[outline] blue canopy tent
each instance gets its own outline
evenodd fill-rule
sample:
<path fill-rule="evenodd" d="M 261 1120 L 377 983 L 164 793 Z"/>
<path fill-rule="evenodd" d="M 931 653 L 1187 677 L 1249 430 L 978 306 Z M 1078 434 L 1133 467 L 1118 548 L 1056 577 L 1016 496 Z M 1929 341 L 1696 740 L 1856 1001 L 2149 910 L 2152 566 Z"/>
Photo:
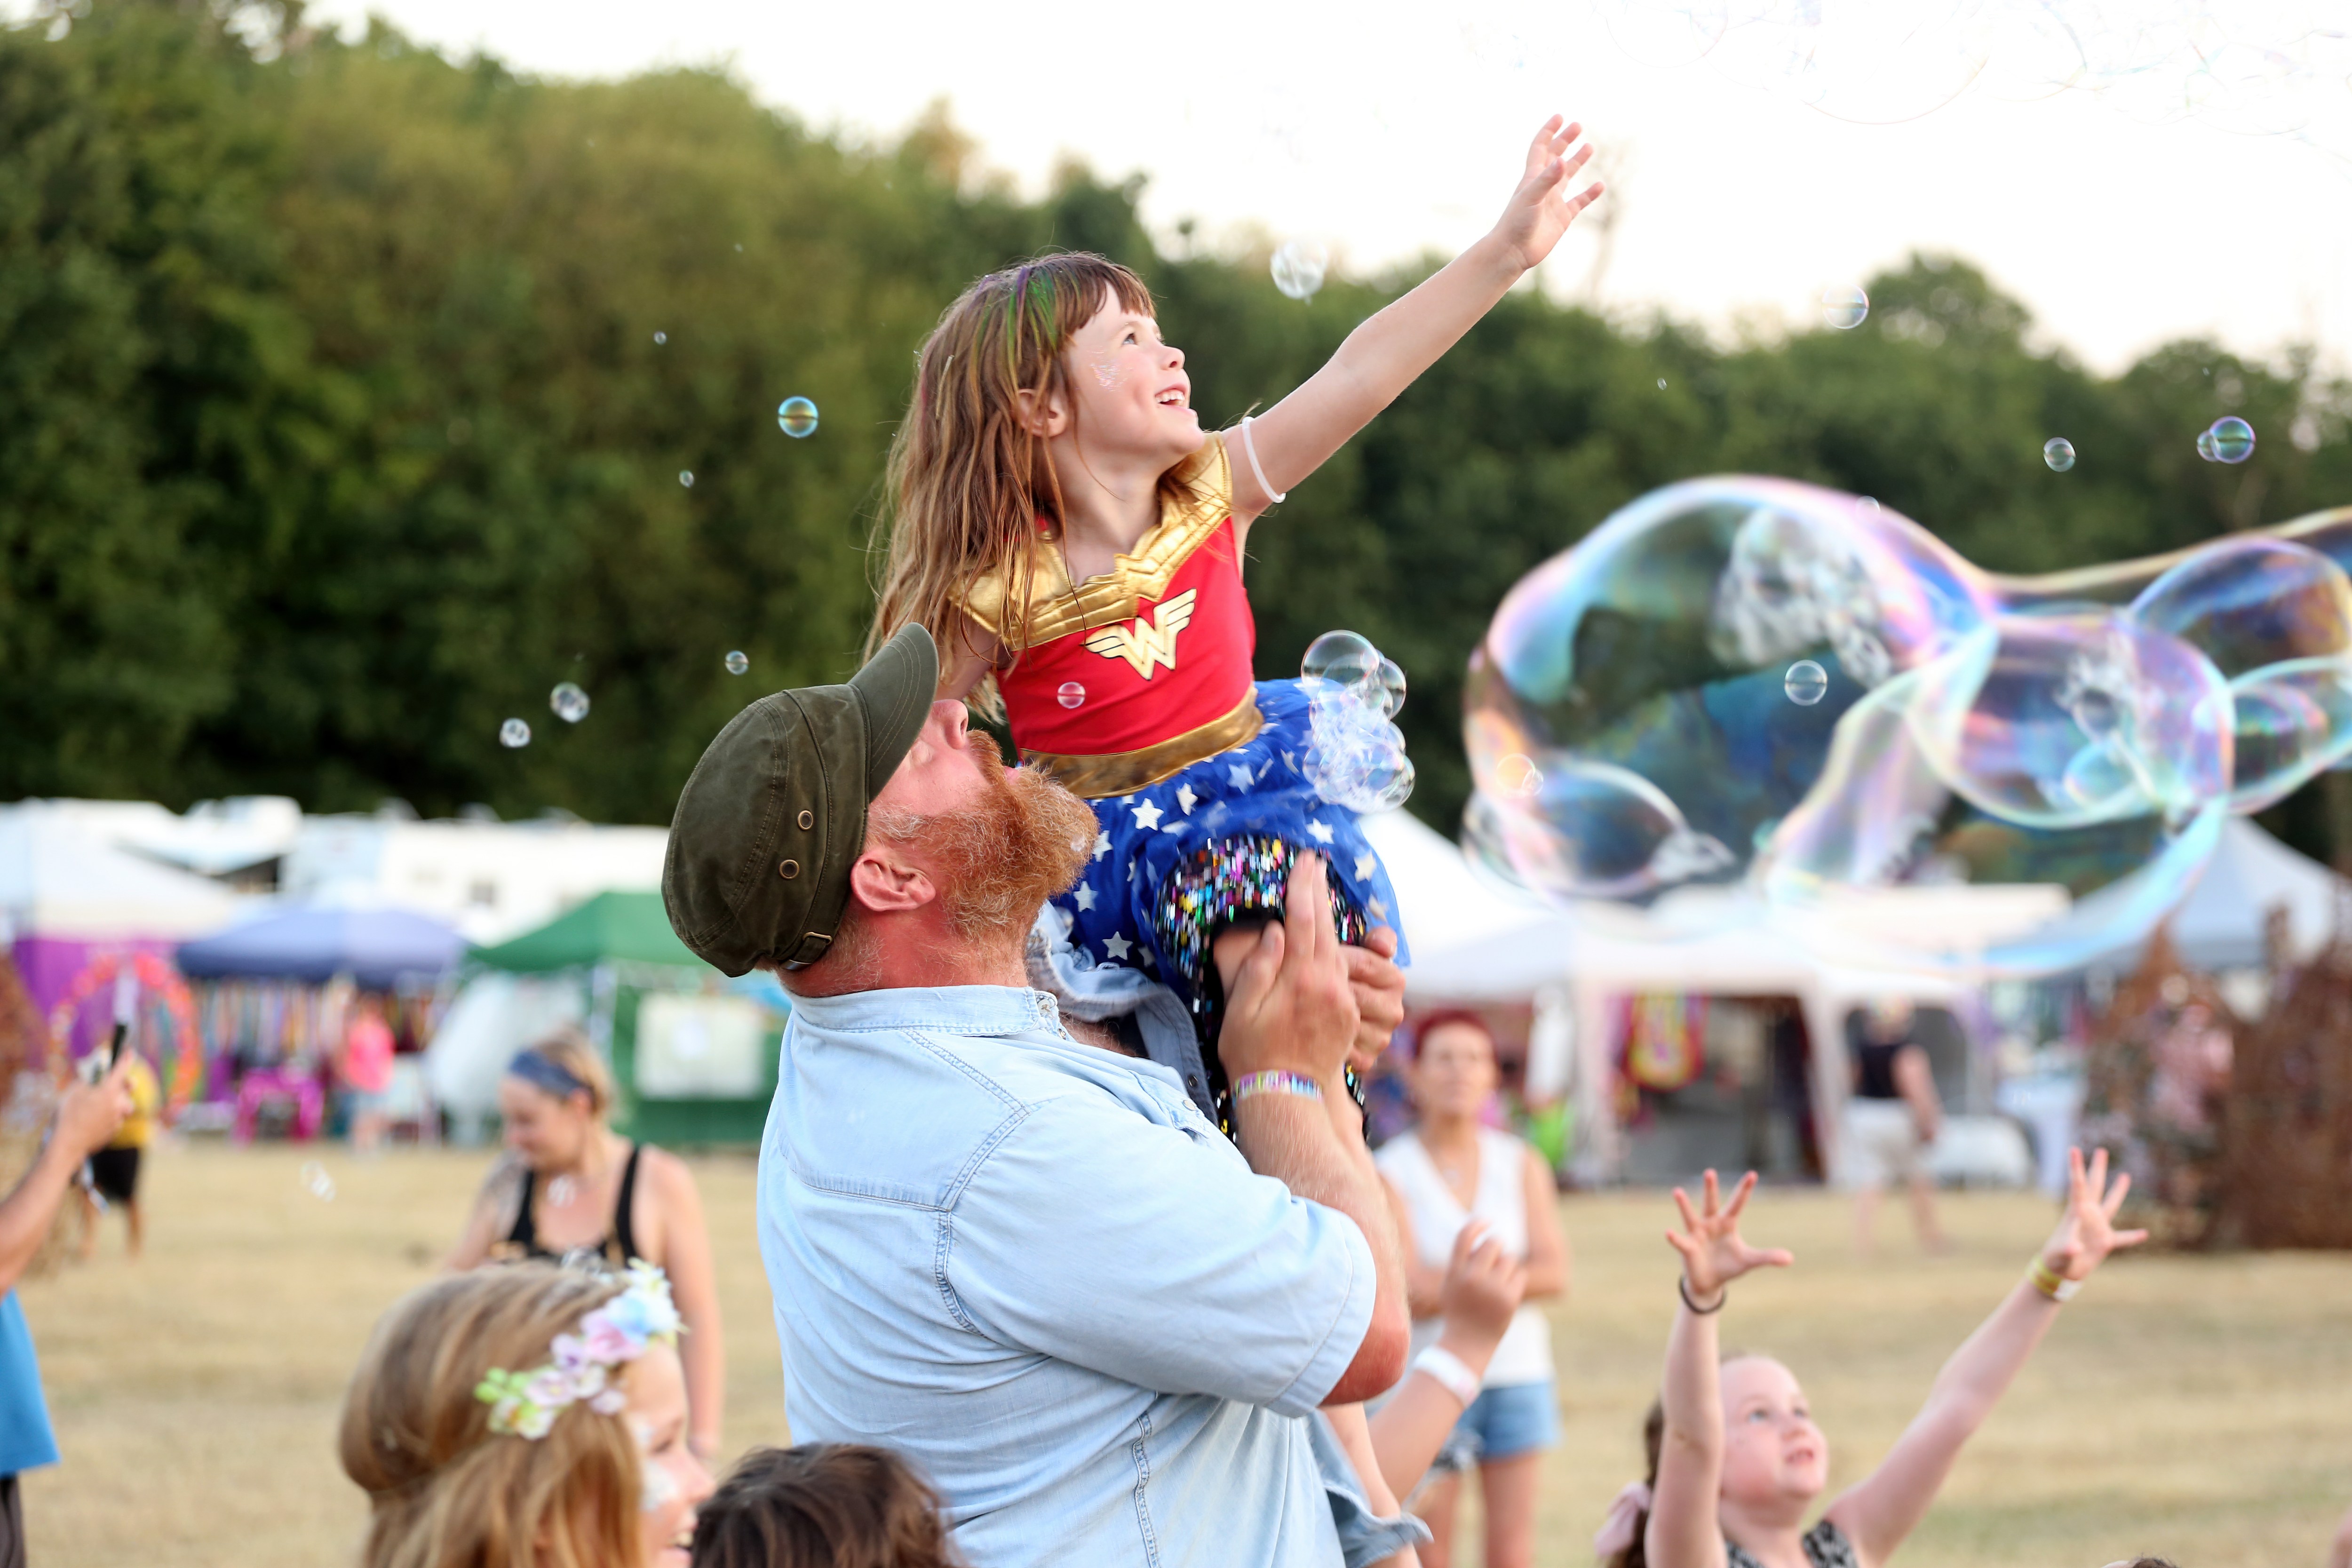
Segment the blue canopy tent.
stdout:
<path fill-rule="evenodd" d="M 346 974 L 362 988 L 391 991 L 404 980 L 436 979 L 456 968 L 468 945 L 452 927 L 429 917 L 397 909 L 299 907 L 265 916 L 179 947 L 178 966 L 192 979 L 277 979 L 318 984 Z"/>

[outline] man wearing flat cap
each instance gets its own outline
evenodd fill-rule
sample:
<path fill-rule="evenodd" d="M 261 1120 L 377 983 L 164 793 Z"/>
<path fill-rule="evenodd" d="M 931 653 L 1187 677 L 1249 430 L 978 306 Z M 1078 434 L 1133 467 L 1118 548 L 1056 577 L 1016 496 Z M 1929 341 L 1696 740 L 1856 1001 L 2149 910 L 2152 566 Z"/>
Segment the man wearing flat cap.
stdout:
<path fill-rule="evenodd" d="M 1029 987 L 1024 949 L 1042 902 L 1072 884 L 1097 840 L 1090 808 L 1036 772 L 1009 769 L 959 702 L 936 701 L 937 652 L 922 628 L 906 628 L 845 685 L 778 692 L 750 705 L 713 741 L 679 798 L 665 872 L 665 901 L 681 939 L 728 974 L 772 966 L 796 997 L 760 1159 L 759 1231 L 783 1352 L 788 1414 L 796 1440 L 880 1443 L 909 1454 L 941 1489 L 960 1549 L 980 1568 L 1073 1562 L 1106 1567 L 1340 1563 L 1320 1405 L 1356 1402 L 1398 1381 L 1409 1329 L 1395 1234 L 1340 1076 L 1360 1017 L 1318 860 L 1300 858 L 1285 921 L 1266 927 L 1235 982 L 1219 1047 L 1229 1072 L 1288 1074 L 1301 1090 L 1253 1096 L 1236 1105 L 1237 1150 L 1202 1114 L 1176 1073 L 1066 1029 L 1055 996 Z"/>

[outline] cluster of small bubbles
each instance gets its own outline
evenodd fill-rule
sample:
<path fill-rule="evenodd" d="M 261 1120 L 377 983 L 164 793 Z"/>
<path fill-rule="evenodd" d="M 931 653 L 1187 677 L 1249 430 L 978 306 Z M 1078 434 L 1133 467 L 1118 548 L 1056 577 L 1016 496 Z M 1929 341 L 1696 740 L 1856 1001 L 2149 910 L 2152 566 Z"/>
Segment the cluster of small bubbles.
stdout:
<path fill-rule="evenodd" d="M 1405 701 L 1406 683 L 1402 669 L 1358 633 L 1333 630 L 1314 639 L 1301 661 L 1301 681 L 1309 690 L 1312 744 L 1303 764 L 1307 777 L 1323 799 L 1359 812 L 1385 811 L 1402 805 L 1412 791 L 1416 773 L 1393 718 Z"/>
<path fill-rule="evenodd" d="M 653 342 L 658 346 L 667 344 L 667 332 L 662 331 L 656 331 L 653 334 Z"/>
<path fill-rule="evenodd" d="M 724 655 L 724 667 L 730 675 L 740 676 L 748 672 L 750 662 L 747 655 L 740 650 L 732 650 Z"/>
<path fill-rule="evenodd" d="M 2248 422 L 2237 416 L 2228 416 L 2217 420 L 2198 437 L 2197 447 L 2200 455 L 2207 460 L 2234 465 L 2245 462 L 2254 452 L 2256 442 L 2255 433 Z"/>
<path fill-rule="evenodd" d="M 691 489 L 695 482 L 695 476 L 691 470 L 681 470 L 678 475 L 678 481 L 681 486 L 688 489 Z"/>
<path fill-rule="evenodd" d="M 336 1183 L 321 1163 L 309 1160 L 300 1166 L 299 1176 L 302 1184 L 314 1197 L 326 1202 L 333 1202 L 337 1195 Z"/>
<path fill-rule="evenodd" d="M 1322 244 L 1310 240 L 1291 240 L 1276 249 L 1271 263 L 1271 274 L 1278 290 L 1286 297 L 1300 301 L 1310 300 L 1325 282 L 1328 261 L 1328 250 Z"/>
<path fill-rule="evenodd" d="M 1850 962 L 2021 974 L 2071 968 L 2141 938 L 2191 887 L 2228 817 L 2266 808 L 2352 752 L 2352 513 L 2221 540 L 2185 555 L 2047 580 L 2003 578 L 1974 567 L 1911 520 L 1831 491 L 1782 480 L 1727 478 L 1689 480 L 1635 500 L 1506 595 L 1470 666 L 1464 729 L 1476 789 L 1465 816 L 1465 846 L 1481 863 L 1551 900 L 1647 903 L 1691 884 L 1747 879 L 1798 937 Z M 1964 883 L 2066 887 L 2073 900 L 2018 897 L 2005 929 L 1968 939 L 1890 917 L 1889 889 Z"/>
<path fill-rule="evenodd" d="M 509 749 L 517 749 L 528 745 L 531 738 L 530 728 L 525 721 L 518 717 L 505 720 L 499 730 L 499 739 L 501 744 Z"/>
<path fill-rule="evenodd" d="M 1833 329 L 1849 330 L 1859 327 L 1868 315 L 1869 302 L 1866 292 L 1858 285 L 1838 285 L 1824 289 L 1819 299 L 1823 321 Z"/>
<path fill-rule="evenodd" d="M 1821 702 L 1828 691 L 1828 677 L 1822 667 L 1811 659 L 1803 659 L 1792 664 L 1784 675 L 1783 689 L 1788 700 L 1801 706 L 1810 707 Z"/>
<path fill-rule="evenodd" d="M 565 681 L 554 686 L 550 694 L 550 709 L 564 722 L 577 724 L 588 715 L 591 704 L 589 697 L 580 686 L 571 681 Z"/>
<path fill-rule="evenodd" d="M 1082 683 L 1074 680 L 1062 683 L 1057 689 L 1056 695 L 1059 705 L 1067 710 L 1074 710 L 1083 705 L 1087 697 L 1086 689 Z"/>
<path fill-rule="evenodd" d="M 795 395 L 785 398 L 778 406 L 777 416 L 780 428 L 791 437 L 804 438 L 816 432 L 819 423 L 819 411 L 816 405 L 805 396 Z"/>
<path fill-rule="evenodd" d="M 2054 472 L 2067 472 L 2075 465 L 2076 457 L 2075 449 L 2070 441 L 2063 437 L 2053 437 L 2045 442 L 2042 448 L 2042 458 L 2047 467 Z"/>

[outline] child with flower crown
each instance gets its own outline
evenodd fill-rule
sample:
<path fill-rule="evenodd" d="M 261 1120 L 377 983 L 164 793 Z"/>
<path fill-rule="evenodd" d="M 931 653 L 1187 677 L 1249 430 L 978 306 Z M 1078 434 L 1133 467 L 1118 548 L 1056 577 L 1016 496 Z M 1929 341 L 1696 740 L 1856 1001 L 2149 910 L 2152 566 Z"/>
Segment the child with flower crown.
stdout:
<path fill-rule="evenodd" d="M 1591 149 L 1575 147 L 1581 129 L 1553 117 L 1532 140 L 1517 185 L 1493 230 L 1449 265 L 1360 326 L 1322 370 L 1265 413 L 1220 435 L 1202 431 L 1181 353 L 1162 339 L 1145 285 L 1129 269 L 1092 255 L 1057 254 L 981 279 L 950 307 L 919 353 L 914 400 L 891 453 L 887 568 L 873 636 L 877 645 L 909 621 L 925 625 L 941 649 L 941 695 L 1001 708 L 1023 756 L 1095 804 L 1100 829 L 1087 874 L 1060 903 L 1087 961 L 1149 969 L 1199 1018 L 1222 1110 L 1223 1080 L 1213 1057 L 1214 1010 L 1241 948 L 1219 941 L 1238 925 L 1279 913 L 1292 853 L 1304 847 L 1328 858 L 1340 933 L 1354 942 L 1395 921 L 1394 896 L 1350 809 L 1381 795 L 1380 777 L 1317 789 L 1312 761 L 1335 740 L 1300 682 L 1252 682 L 1255 628 L 1242 577 L 1250 528 L 1411 384 L 1549 254 L 1601 187 L 1572 188 Z M 1355 729 L 1377 742 L 1386 712 L 1375 653 L 1354 674 L 1378 718 Z M 1402 753 L 1373 771 L 1391 776 Z"/>
<path fill-rule="evenodd" d="M 676 1346 L 681 1324 L 662 1271 L 638 1260 L 624 1277 L 532 1263 L 446 1277 L 404 1297 L 380 1321 L 345 1396 L 339 1447 L 344 1471 L 370 1495 L 371 1515 L 361 1562 L 375 1568 L 688 1568 L 698 1505 L 712 1492 L 711 1479 L 687 1443 L 686 1381 Z"/>

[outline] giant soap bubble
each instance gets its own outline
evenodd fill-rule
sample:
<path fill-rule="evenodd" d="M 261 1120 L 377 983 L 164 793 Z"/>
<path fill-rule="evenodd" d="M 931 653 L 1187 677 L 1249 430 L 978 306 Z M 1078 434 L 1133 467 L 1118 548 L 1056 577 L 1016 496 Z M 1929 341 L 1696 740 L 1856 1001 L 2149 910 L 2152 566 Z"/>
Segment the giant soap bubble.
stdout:
<path fill-rule="evenodd" d="M 1747 882 L 1793 927 L 1811 925 L 1855 960 L 2032 973 L 2075 964 L 2139 937 L 2186 892 L 2231 814 L 2261 809 L 2352 752 L 2352 507 L 2159 559 L 2040 579 L 2006 578 L 1975 569 L 1914 522 L 1875 503 L 1790 481 L 1738 477 L 1687 481 L 1639 499 L 1510 590 L 1473 659 L 1465 698 L 1465 740 L 1477 788 L 1465 816 L 1465 844 L 1483 862 L 1552 900 L 1649 903 L 1685 887 Z M 2070 911 L 2023 937 L 1994 937 L 1961 952 L 1947 932 L 1816 920 L 1882 889 L 1958 885 L 2063 888 Z M 1818 701 L 1790 700 L 1790 670 L 1809 663 L 1822 673 Z"/>

